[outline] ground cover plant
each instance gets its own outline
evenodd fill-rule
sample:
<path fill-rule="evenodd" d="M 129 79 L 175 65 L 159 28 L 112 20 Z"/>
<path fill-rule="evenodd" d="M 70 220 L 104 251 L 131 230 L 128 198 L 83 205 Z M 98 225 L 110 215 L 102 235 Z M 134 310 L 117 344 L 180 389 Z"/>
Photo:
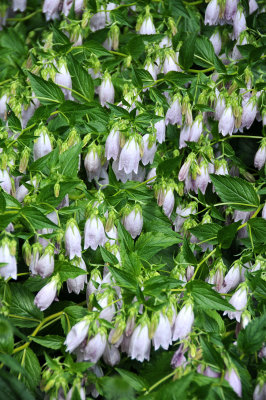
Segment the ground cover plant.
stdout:
<path fill-rule="evenodd" d="M 266 398 L 265 372 L 266 220 L 266 117 L 265 78 L 266 20 L 265 5 L 262 0 L 168 0 L 164 1 L 130 0 L 108 2 L 104 0 L 3 0 L 0 5 L 0 399 L 18 400 L 49 399 L 161 399 L 247 399 L 262 400 Z"/>

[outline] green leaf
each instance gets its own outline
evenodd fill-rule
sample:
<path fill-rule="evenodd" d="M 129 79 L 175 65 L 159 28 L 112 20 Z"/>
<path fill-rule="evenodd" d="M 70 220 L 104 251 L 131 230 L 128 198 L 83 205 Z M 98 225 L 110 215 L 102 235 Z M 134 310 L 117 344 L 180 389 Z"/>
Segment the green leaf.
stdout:
<path fill-rule="evenodd" d="M 80 306 L 69 306 L 65 308 L 64 309 L 64 313 L 67 315 L 62 315 L 61 319 L 61 323 L 65 334 L 67 334 L 71 328 L 73 326 L 81 319 L 87 315 L 88 313 L 87 309 Z"/>
<path fill-rule="evenodd" d="M 182 241 L 178 237 L 173 235 L 169 236 L 163 233 L 157 232 L 153 233 L 149 232 L 144 234 L 140 235 L 135 245 L 135 249 L 139 256 L 141 258 L 148 261 L 150 258 L 156 254 L 161 250 L 169 247 Z"/>
<path fill-rule="evenodd" d="M 188 264 L 195 265 L 197 264 L 197 260 L 194 255 L 191 249 L 188 241 L 186 237 L 185 236 L 183 243 L 182 250 L 183 256 L 185 260 Z"/>
<path fill-rule="evenodd" d="M 104 56 L 110 56 L 110 52 L 103 47 L 99 42 L 92 40 L 89 41 L 84 43 L 83 46 L 86 50 L 88 50 L 92 53 L 96 55 L 97 57 Z"/>
<path fill-rule="evenodd" d="M 240 178 L 227 175 L 224 176 L 211 174 L 211 179 L 215 187 L 217 193 L 223 202 L 235 209 L 243 211 L 251 211 L 259 207 L 259 198 L 252 185 L 248 182 Z"/>
<path fill-rule="evenodd" d="M 21 379 L 29 389 L 34 390 L 39 384 L 41 373 L 41 368 L 37 357 L 33 351 L 29 348 L 27 348 L 17 353 L 16 353 L 14 357 L 19 361 L 28 374 L 26 377 L 22 376 Z"/>
<path fill-rule="evenodd" d="M 0 333 L 1 331 L 0 338 L 0 353 L 6 353 L 11 354 L 13 350 L 14 346 L 13 330 L 11 325 L 9 321 L 1 316 L 0 317 Z"/>
<path fill-rule="evenodd" d="M 78 276 L 87 274 L 87 272 L 80 268 L 76 266 L 71 264 L 71 262 L 61 261 L 56 261 L 55 265 L 54 274 L 59 274 L 60 280 L 61 283 L 69 279 L 74 279 Z"/>
<path fill-rule="evenodd" d="M 248 221 L 248 225 L 251 229 L 251 233 L 253 242 L 256 244 L 261 244 L 259 243 L 265 244 L 266 242 L 266 221 L 264 218 L 260 217 L 256 218 L 252 218 L 249 220 Z"/>
<path fill-rule="evenodd" d="M 24 327 L 34 327 L 40 323 L 43 318 L 43 314 L 34 304 L 34 296 L 29 290 L 18 283 L 10 283 L 11 297 L 11 301 L 9 311 L 12 316 L 12 322 L 15 326 Z"/>
<path fill-rule="evenodd" d="M 25 385 L 9 372 L 2 370 L 1 369 L 0 374 L 0 400 L 36 400 L 36 397 L 32 395 Z"/>
<path fill-rule="evenodd" d="M 72 88 L 83 96 L 80 96 L 76 93 L 74 91 L 72 92 L 73 96 L 82 102 L 86 101 L 89 102 L 93 100 L 94 94 L 94 86 L 93 81 L 91 77 L 87 71 L 82 67 L 76 59 L 74 59 L 72 55 L 68 55 L 68 60 L 67 58 L 68 65 L 68 69 L 72 79 Z"/>
<path fill-rule="evenodd" d="M 224 364 L 221 356 L 217 351 L 213 345 L 213 344 L 208 341 L 202 336 L 200 338 L 201 347 L 203 351 L 203 357 L 205 362 L 206 360 L 206 363 L 213 365 L 217 367 L 221 370 L 224 368 Z"/>
<path fill-rule="evenodd" d="M 180 86 L 184 85 L 192 80 L 193 76 L 181 72 L 171 71 L 164 76 L 164 80 L 168 82 L 173 83 L 179 86 Z"/>
<path fill-rule="evenodd" d="M 147 387 L 147 382 L 142 377 L 137 375 L 134 373 L 123 369 L 117 368 L 115 368 L 115 369 L 126 382 L 137 391 L 139 392 L 140 391 L 144 388 Z"/>
<path fill-rule="evenodd" d="M 134 394 L 134 390 L 127 381 L 118 376 L 109 377 L 107 376 L 102 378 L 98 379 L 98 384 L 101 388 L 103 393 L 103 398 L 107 400 L 134 400 L 135 398 Z"/>
<path fill-rule="evenodd" d="M 57 146 L 53 151 L 35 161 L 36 162 L 31 163 L 29 167 L 29 171 L 41 172 L 49 176 L 50 168 L 58 164 L 59 158 L 59 149 Z"/>
<path fill-rule="evenodd" d="M 2 192 L 0 192 L 0 213 L 3 214 L 6 208 L 6 203 L 5 198 Z"/>
<path fill-rule="evenodd" d="M 216 244 L 218 243 L 217 236 L 218 232 L 223 228 L 221 226 L 215 223 L 208 223 L 206 224 L 200 224 L 194 228 L 190 228 L 189 231 L 201 241 L 207 242 L 209 244 Z"/>
<path fill-rule="evenodd" d="M 145 51 L 145 47 L 141 35 L 137 35 L 130 39 L 127 45 L 128 52 L 129 52 L 132 57 L 133 60 L 135 60 L 139 58 L 141 54 Z"/>
<path fill-rule="evenodd" d="M 137 280 L 136 280 L 134 275 L 128 272 L 117 268 L 112 266 L 113 267 L 109 266 L 108 268 L 113 276 L 114 276 L 115 280 L 120 286 L 130 290 L 135 291 L 137 287 Z"/>
<path fill-rule="evenodd" d="M 164 384 L 163 384 L 160 388 L 155 394 L 154 400 L 176 400 L 180 399 L 185 400 L 187 397 L 187 392 L 188 388 L 193 380 L 194 373 L 190 373 L 170 383 Z"/>
<path fill-rule="evenodd" d="M 40 101 L 41 104 L 45 105 L 49 105 L 57 103 L 58 104 L 63 103 L 64 99 L 64 95 L 62 91 L 56 84 L 51 81 L 47 81 L 36 75 L 35 75 L 28 71 L 26 71 L 29 78 L 32 89 L 34 92 L 36 96 Z"/>
<path fill-rule="evenodd" d="M 179 169 L 181 161 L 182 161 L 182 156 L 178 156 L 176 157 L 161 161 L 156 169 L 156 175 L 170 176 L 173 172 L 174 171 Z"/>
<path fill-rule="evenodd" d="M 65 340 L 65 337 L 60 336 L 56 335 L 48 335 L 41 337 L 42 336 L 37 336 L 35 337 L 31 336 L 31 340 L 45 347 L 56 350 L 61 348 Z"/>
<path fill-rule="evenodd" d="M 77 176 L 79 161 L 79 156 L 81 152 L 82 148 L 82 143 L 80 143 L 73 146 L 69 149 L 64 152 L 59 156 L 60 168 L 61 174 L 65 176 L 72 177 L 72 178 Z"/>
<path fill-rule="evenodd" d="M 11 131 L 21 131 L 22 129 L 20 121 L 12 110 L 10 106 L 7 103 L 7 114 L 8 126 Z"/>
<path fill-rule="evenodd" d="M 197 35 L 197 32 L 195 32 L 190 34 L 186 40 L 184 40 L 179 52 L 179 64 L 181 65 L 182 69 L 186 70 L 190 68 L 192 66 L 193 62 L 193 57 L 195 48 L 195 44 Z"/>
<path fill-rule="evenodd" d="M 177 18 L 183 16 L 181 17 L 189 18 L 189 15 L 184 4 L 182 0 L 169 0 L 169 5 L 170 15 L 174 16 Z"/>
<path fill-rule="evenodd" d="M 54 25 L 52 25 L 53 35 L 53 47 L 54 51 L 58 53 L 58 52 L 63 51 L 61 52 L 66 52 L 72 45 L 69 39 L 63 32 L 56 29 Z"/>
<path fill-rule="evenodd" d="M 218 332 L 223 334 L 225 331 L 225 326 L 223 318 L 220 315 L 217 311 L 209 309 L 204 309 L 204 311 L 202 310 L 197 310 L 196 319 L 195 325 L 207 332 Z"/>
<path fill-rule="evenodd" d="M 35 229 L 52 228 L 58 228 L 58 226 L 48 219 L 40 210 L 33 206 L 27 206 L 25 207 L 24 207 L 20 213 L 20 214 L 30 225 L 32 227 Z"/>
<path fill-rule="evenodd" d="M 101 246 L 100 249 L 102 257 L 104 261 L 104 262 L 109 263 L 113 265 L 115 265 L 119 264 L 119 263 L 116 257 L 104 247 Z M 108 233 L 107 234 L 108 236 Z"/>
<path fill-rule="evenodd" d="M 264 313 L 260 318 L 256 318 L 249 322 L 245 329 L 241 330 L 238 336 L 237 343 L 238 347 L 242 352 L 246 354 L 250 354 L 260 350 L 265 340 L 266 334 L 266 314 Z"/>
<path fill-rule="evenodd" d="M 144 284 L 144 288 L 143 292 L 147 295 L 156 297 L 160 295 L 163 290 L 169 291 L 169 290 L 180 287 L 182 284 L 182 282 L 177 280 L 173 278 L 169 278 L 169 276 L 160 275 L 149 278 Z"/>
<path fill-rule="evenodd" d="M 232 242 L 237 232 L 238 227 L 241 225 L 241 221 L 237 221 L 239 222 L 231 223 L 233 224 L 223 226 L 222 229 L 220 229 L 217 236 L 219 244 L 221 244 L 222 248 L 226 249 L 230 248 Z"/>
<path fill-rule="evenodd" d="M 230 310 L 235 311 L 235 308 L 224 299 L 223 299 L 221 295 L 214 290 L 212 288 L 208 283 L 202 281 L 196 280 L 198 281 L 194 280 L 189 282 L 186 286 L 187 291 L 191 294 L 196 305 L 201 309 L 208 309 L 219 310 L 223 311 Z"/>

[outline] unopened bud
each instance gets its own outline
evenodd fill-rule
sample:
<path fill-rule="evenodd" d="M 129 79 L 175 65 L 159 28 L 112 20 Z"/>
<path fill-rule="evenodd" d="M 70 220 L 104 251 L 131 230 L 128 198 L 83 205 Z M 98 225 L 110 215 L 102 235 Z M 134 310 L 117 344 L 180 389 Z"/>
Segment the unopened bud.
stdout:
<path fill-rule="evenodd" d="M 29 155 L 30 153 L 28 148 L 24 148 L 21 154 L 21 157 L 19 167 L 19 172 L 24 173 L 26 171 L 28 164 L 29 159 Z"/>

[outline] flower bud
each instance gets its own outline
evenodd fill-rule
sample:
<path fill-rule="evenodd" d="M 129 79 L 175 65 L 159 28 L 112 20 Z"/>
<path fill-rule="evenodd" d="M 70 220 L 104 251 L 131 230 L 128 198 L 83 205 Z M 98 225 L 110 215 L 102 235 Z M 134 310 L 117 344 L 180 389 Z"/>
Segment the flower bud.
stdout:
<path fill-rule="evenodd" d="M 67 335 L 66 339 L 64 343 L 67 346 L 66 351 L 70 352 L 71 353 L 84 341 L 88 334 L 89 325 L 89 321 L 85 318 L 73 326 Z"/>
<path fill-rule="evenodd" d="M 105 147 L 105 155 L 107 160 L 109 160 L 112 158 L 114 159 L 112 160 L 117 160 L 120 150 L 119 135 L 119 131 L 114 128 L 113 128 L 108 136 L 106 140 Z"/>
<path fill-rule="evenodd" d="M 36 295 L 34 300 L 34 304 L 42 311 L 46 310 L 52 303 L 55 299 L 57 290 L 57 279 L 53 278 L 50 282 L 45 285 Z"/>
<path fill-rule="evenodd" d="M 253 395 L 253 400 L 264 400 L 266 397 L 266 385 L 262 380 L 261 384 L 260 381 L 256 386 Z"/>
<path fill-rule="evenodd" d="M 69 258 L 71 260 L 76 256 L 80 258 L 81 258 L 81 236 L 76 222 L 74 219 L 70 219 L 67 224 L 66 226 L 65 237 L 64 236 L 66 254 Z"/>
<path fill-rule="evenodd" d="M 220 32 L 217 30 L 211 35 L 210 40 L 213 45 L 215 54 L 218 56 L 221 50 L 222 42 L 222 40 Z"/>
<path fill-rule="evenodd" d="M 160 144 L 164 142 L 165 140 L 165 127 L 166 129 L 165 121 L 166 120 L 162 119 L 161 120 L 155 123 L 154 126 L 154 127 L 156 131 L 156 138 L 157 140 Z M 160 107 L 156 112 L 156 115 L 159 116 L 163 116 L 163 111 Z"/>
<path fill-rule="evenodd" d="M 258 5 L 256 0 L 249 0 L 249 14 L 253 14 L 258 8 Z M 265 388 L 266 390 L 266 387 Z"/>
<path fill-rule="evenodd" d="M 101 153 L 101 149 L 99 146 L 97 147 L 93 145 L 89 149 L 84 161 L 84 164 L 88 178 L 89 182 L 90 182 L 94 179 L 99 179 L 102 166 L 101 161 L 100 155 Z"/>
<path fill-rule="evenodd" d="M 229 384 L 235 392 L 239 397 L 242 397 L 242 386 L 241 381 L 237 372 L 236 369 L 231 367 L 231 368 L 227 370 L 224 377 L 225 379 Z"/>
<path fill-rule="evenodd" d="M 26 171 L 28 164 L 30 152 L 28 148 L 25 147 L 22 152 L 21 155 L 19 167 L 19 172 L 24 173 Z"/>
<path fill-rule="evenodd" d="M 240 282 L 241 277 L 240 275 L 242 267 L 242 265 L 240 262 L 236 262 L 230 269 L 226 275 L 222 286 L 219 292 L 226 293 L 235 288 Z"/>
<path fill-rule="evenodd" d="M 256 152 L 254 160 L 254 164 L 255 168 L 260 169 L 258 170 L 262 169 L 266 162 L 266 139 L 263 139 L 261 143 L 261 145 L 257 152 Z"/>
<path fill-rule="evenodd" d="M 51 275 L 54 271 L 54 248 L 52 245 L 48 245 L 45 249 L 43 255 L 35 261 L 37 261 L 34 270 L 35 273 L 40 275 L 43 279 Z"/>
<path fill-rule="evenodd" d="M 141 206 L 137 205 L 130 211 L 131 210 L 126 210 L 123 217 L 122 222 L 125 228 L 130 234 L 133 239 L 140 235 L 143 225 L 143 220 Z"/>

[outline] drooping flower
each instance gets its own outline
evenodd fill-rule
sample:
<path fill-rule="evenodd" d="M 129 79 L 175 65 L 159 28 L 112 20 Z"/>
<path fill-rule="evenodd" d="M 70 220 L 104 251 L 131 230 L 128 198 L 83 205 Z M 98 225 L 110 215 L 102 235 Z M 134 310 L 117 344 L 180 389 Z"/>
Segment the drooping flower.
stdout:
<path fill-rule="evenodd" d="M 220 134 L 221 132 L 223 136 L 229 135 L 227 134 L 232 135 L 234 129 L 235 119 L 233 113 L 232 106 L 230 105 L 228 105 L 223 112 L 220 118 L 218 127 Z"/>
<path fill-rule="evenodd" d="M 43 126 L 34 133 L 38 136 L 38 137 L 34 143 L 33 149 L 34 157 L 34 161 L 46 155 L 52 151 L 52 147 L 47 128 Z"/>
<path fill-rule="evenodd" d="M 71 219 L 72 220 L 69 220 L 66 226 L 65 237 L 64 236 L 65 242 L 66 255 L 70 258 L 68 259 L 72 260 L 75 256 L 81 258 L 81 236 L 75 220 Z"/>
<path fill-rule="evenodd" d="M 53 20 L 59 17 L 58 11 L 60 2 L 60 0 L 44 0 L 42 12 L 46 14 L 46 21 Z"/>
<path fill-rule="evenodd" d="M 240 263 L 236 262 L 230 269 L 226 275 L 222 286 L 220 290 L 220 292 L 225 293 L 229 292 L 229 291 L 234 289 L 240 282 L 241 277 L 240 273 L 241 274 L 242 265 Z"/>
<path fill-rule="evenodd" d="M 85 283 L 87 283 L 87 276 L 86 274 L 82 274 L 73 279 L 69 278 L 67 281 L 67 285 L 68 291 L 69 293 L 74 292 L 75 294 L 79 294 L 82 289 L 83 291 Z M 84 261 L 82 258 L 75 258 L 72 262 L 72 264 L 76 265 L 79 268 L 85 270 L 83 271 L 87 271 L 85 262 Z"/>
<path fill-rule="evenodd" d="M 120 363 L 120 352 L 117 347 L 111 344 L 107 343 L 103 354 L 103 359 L 106 364 L 112 366 L 112 367 Z"/>
<path fill-rule="evenodd" d="M 192 125 L 190 130 L 189 139 L 190 142 L 198 142 L 203 130 L 203 121 L 202 123 L 203 118 L 202 115 L 198 115 L 200 116 L 197 116 Z"/>
<path fill-rule="evenodd" d="M 222 44 L 222 40 L 220 32 L 217 30 L 211 35 L 210 40 L 213 45 L 215 53 L 218 56 L 221 50 Z"/>
<path fill-rule="evenodd" d="M 172 358 L 171 363 L 172 368 L 177 368 L 181 366 L 186 364 L 187 360 L 185 356 L 184 355 L 187 350 L 188 349 L 184 349 L 184 344 L 182 343 L 179 347 L 177 351 L 174 354 Z"/>
<path fill-rule="evenodd" d="M 148 134 L 145 134 L 143 137 L 143 154 L 142 159 L 141 159 L 144 166 L 150 163 L 152 163 L 156 152 L 157 148 L 154 138 L 154 137 Z"/>
<path fill-rule="evenodd" d="M 122 222 L 126 230 L 129 232 L 133 239 L 135 239 L 141 233 L 143 225 L 143 220 L 141 207 L 137 205 L 131 210 L 125 210 L 124 216 L 123 217 Z"/>
<path fill-rule="evenodd" d="M 34 304 L 42 311 L 46 310 L 52 303 L 55 299 L 57 290 L 57 279 L 53 278 L 50 282 L 45 285 L 37 294 L 34 300 Z"/>
<path fill-rule="evenodd" d="M 15 255 L 16 255 L 16 244 L 15 240 L 3 239 L 0 246 L 0 264 L 4 264 L 0 267 L 0 276 L 1 276 L 6 280 L 9 278 L 15 279 L 16 281 L 17 277 L 17 263 Z"/>
<path fill-rule="evenodd" d="M 216 25 L 218 21 L 219 17 L 220 10 L 220 6 L 218 2 L 218 0 L 211 0 L 208 4 L 205 11 L 205 17 L 204 24 L 207 25 Z"/>
<path fill-rule="evenodd" d="M 166 74 L 171 71 L 176 71 L 176 73 L 180 69 L 176 61 L 176 57 L 175 53 L 171 50 L 167 50 L 166 53 L 164 62 L 163 67 L 163 73 Z"/>
<path fill-rule="evenodd" d="M 68 334 L 64 343 L 67 346 L 66 351 L 70 352 L 71 353 L 84 341 L 88 334 L 89 325 L 89 321 L 87 319 L 83 319 L 72 327 Z"/>
<path fill-rule="evenodd" d="M 133 137 L 132 136 L 125 144 L 121 151 L 119 159 L 119 170 L 124 170 L 125 174 L 129 174 L 134 171 L 137 175 L 138 171 L 138 168 L 141 157 L 140 154 L 140 147 L 137 140 Z"/>
<path fill-rule="evenodd" d="M 141 25 L 139 30 L 139 34 L 145 35 L 149 35 L 156 34 L 156 30 L 154 25 L 153 22 L 151 15 L 147 15 L 144 19 Z"/>
<path fill-rule="evenodd" d="M 165 118 L 165 125 L 168 125 L 169 123 L 172 125 L 176 125 L 174 124 L 181 125 L 182 123 L 182 114 L 181 99 L 182 101 L 180 94 L 178 94 L 173 97 L 173 100 L 170 106 L 167 111 Z"/>
<path fill-rule="evenodd" d="M 229 301 L 229 303 L 237 310 L 235 311 L 225 311 L 223 315 L 227 315 L 231 319 L 236 319 L 239 323 L 241 319 L 241 315 L 247 304 L 247 288 L 245 283 L 240 285 L 239 289 L 235 292 Z"/>
<path fill-rule="evenodd" d="M 27 0 L 13 0 L 12 3 L 12 8 L 14 12 L 19 11 L 24 12 L 26 8 L 27 4 Z"/>
<path fill-rule="evenodd" d="M 257 384 L 254 391 L 253 396 L 253 400 L 265 400 L 266 396 L 266 385 L 262 380 L 262 382 Z"/>
<path fill-rule="evenodd" d="M 89 340 L 86 346 L 83 351 L 83 357 L 85 361 L 89 361 L 95 363 L 97 363 L 103 354 L 107 343 L 106 334 L 105 330 L 101 329 L 100 329 L 96 335 L 90 339 Z"/>
<path fill-rule="evenodd" d="M 112 160 L 117 160 L 120 150 L 119 135 L 119 131 L 115 129 L 112 129 L 106 140 L 105 147 L 105 155 L 107 160 L 109 160 L 112 158 L 114 159 Z"/>
<path fill-rule="evenodd" d="M 53 273 L 54 269 L 54 248 L 52 245 L 48 245 L 45 249 L 44 252 L 40 258 L 38 258 L 34 269 L 36 274 L 40 275 L 43 278 L 50 276 Z"/>
<path fill-rule="evenodd" d="M 260 169 L 258 170 L 262 169 L 266 162 L 266 139 L 263 139 L 261 145 L 257 151 L 255 155 L 254 162 L 254 164 L 255 168 Z"/>
<path fill-rule="evenodd" d="M 172 335 L 171 326 L 169 320 L 165 314 L 161 313 L 160 312 L 158 324 L 155 330 L 155 332 L 152 341 L 155 350 L 157 350 L 161 347 L 167 351 L 169 347 L 172 343 Z"/>
<path fill-rule="evenodd" d="M 129 345 L 128 354 L 131 358 L 131 359 L 135 359 L 141 362 L 145 360 L 149 361 L 150 355 L 151 339 L 150 341 L 149 334 L 148 325 L 146 324 L 142 324 L 140 323 L 134 330 L 132 335 L 130 339 Z"/>
<path fill-rule="evenodd" d="M 245 31 L 247 27 L 246 25 L 246 21 L 243 9 L 240 7 L 238 7 L 233 23 L 234 39 L 238 39 L 239 35 L 240 37 L 241 32 Z"/>
<path fill-rule="evenodd" d="M 258 5 L 256 0 L 249 0 L 249 14 L 251 14 L 255 12 L 258 8 Z"/>
<path fill-rule="evenodd" d="M 191 126 L 186 124 L 185 124 L 181 127 L 180 131 L 179 144 L 179 149 L 183 148 L 187 146 L 186 142 L 188 142 L 190 137 Z"/>
<path fill-rule="evenodd" d="M 99 147 L 92 145 L 89 149 L 84 161 L 84 164 L 88 178 L 89 182 L 90 182 L 94 179 L 99 179 L 102 167 L 100 155 L 101 151 L 100 147 Z"/>
<path fill-rule="evenodd" d="M 105 233 L 103 224 L 100 218 L 96 216 L 92 216 L 87 219 L 87 220 L 85 224 L 84 233 L 84 249 L 91 248 L 94 250 L 96 250 L 98 246 L 104 246 L 107 240 Z"/>
<path fill-rule="evenodd" d="M 60 89 L 63 91 L 66 100 L 70 100 L 74 98 L 72 98 L 71 90 L 65 89 L 67 88 L 72 89 L 72 83 L 71 76 L 64 62 L 60 62 L 58 68 L 57 66 L 58 71 L 55 76 L 55 83 L 60 86 L 60 85 L 65 86 Z"/>
<path fill-rule="evenodd" d="M 244 98 L 242 102 L 242 109 L 243 109 L 242 113 L 241 124 L 241 128 L 244 128 L 249 129 L 253 123 L 256 117 L 257 111 L 257 101 L 256 96 L 254 96 L 249 99 L 248 98 Z"/>
<path fill-rule="evenodd" d="M 239 397 L 242 397 L 242 386 L 240 378 L 235 368 L 232 367 L 226 371 L 225 375 L 225 379 L 229 384 L 235 392 Z"/>
<path fill-rule="evenodd" d="M 178 314 L 176 318 L 174 327 L 173 332 L 173 341 L 175 341 L 179 339 L 184 339 L 191 332 L 192 326 L 194 322 L 194 315 L 193 308 L 191 303 L 186 303 L 182 308 Z"/>
<path fill-rule="evenodd" d="M 12 186 L 11 180 L 8 171 L 5 169 L 1 170 L 0 168 L 0 186 L 3 190 L 9 194 L 11 194 Z"/>
<path fill-rule="evenodd" d="M 235 18 L 237 10 L 238 0 L 226 0 L 225 7 L 225 11 L 224 16 L 227 21 L 233 21 Z"/>

